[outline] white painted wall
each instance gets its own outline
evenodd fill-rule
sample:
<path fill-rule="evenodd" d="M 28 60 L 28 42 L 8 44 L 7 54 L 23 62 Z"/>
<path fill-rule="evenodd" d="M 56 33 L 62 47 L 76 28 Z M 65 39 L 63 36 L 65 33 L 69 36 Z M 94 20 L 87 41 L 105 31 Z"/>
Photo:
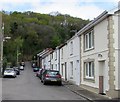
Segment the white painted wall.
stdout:
<path fill-rule="evenodd" d="M 105 19 L 94 27 L 94 49 L 86 52 L 84 52 L 84 37 L 82 34 L 81 39 L 81 45 L 82 43 L 81 48 L 82 48 L 81 55 L 81 62 L 82 66 L 81 70 L 82 74 L 81 84 L 82 84 L 96 88 L 100 87 L 99 86 L 99 61 L 101 60 L 105 60 L 105 67 L 104 72 L 105 70 L 104 78 L 104 82 L 105 82 L 104 86 L 105 90 L 108 90 L 109 89 L 108 78 L 109 80 L 108 73 L 108 38 L 107 40 L 108 35 L 106 34 L 108 34 L 107 27 L 108 24 L 107 19 Z M 95 72 L 95 83 L 87 81 L 84 80 L 84 60 L 89 59 L 87 58 L 92 59 L 96 60 L 95 61 L 94 64 L 95 68 L 94 66 L 95 70 L 94 68 Z M 98 54 L 102 54 L 102 58 L 100 58 L 99 59 Z"/>
<path fill-rule="evenodd" d="M 50 69 L 50 54 L 46 56 L 46 68 L 49 69 Z"/>
<path fill-rule="evenodd" d="M 73 82 L 75 84 L 80 85 L 80 40 L 78 36 L 74 35 L 76 36 L 72 36 L 74 37 L 70 39 L 67 43 L 68 56 L 67 60 L 68 62 L 68 66 L 67 64 L 68 68 L 69 73 L 67 74 L 69 74 L 68 77 L 69 75 L 68 80 Z M 73 62 L 73 76 L 71 76 L 71 64 L 69 63 Z M 71 56 L 71 41 L 73 44 L 73 53 Z M 77 63 L 78 61 L 79 63 Z"/>
<path fill-rule="evenodd" d="M 51 64 L 53 64 L 53 70 L 59 70 L 59 49 L 55 49 L 53 53 L 53 59 L 51 60 Z M 57 52 L 57 56 L 56 54 Z M 57 67 L 56 68 L 56 66 L 57 66 Z"/>
<path fill-rule="evenodd" d="M 67 66 L 69 65 L 67 63 L 68 50 L 67 50 L 67 45 L 65 45 L 60 49 L 60 73 L 61 73 L 63 79 L 65 79 L 65 62 L 66 62 Z M 67 79 L 68 79 L 68 74 L 69 72 L 68 72 L 68 66 L 66 70 L 67 70 Z M 63 49 L 63 55 L 62 55 L 62 49 Z M 62 57 L 63 56 L 63 57 Z M 63 70 L 63 71 L 62 71 Z"/>
<path fill-rule="evenodd" d="M 54 54 L 55 58 L 55 70 L 59 70 L 59 64 L 58 66 L 59 62 L 59 49 L 56 49 Z"/>

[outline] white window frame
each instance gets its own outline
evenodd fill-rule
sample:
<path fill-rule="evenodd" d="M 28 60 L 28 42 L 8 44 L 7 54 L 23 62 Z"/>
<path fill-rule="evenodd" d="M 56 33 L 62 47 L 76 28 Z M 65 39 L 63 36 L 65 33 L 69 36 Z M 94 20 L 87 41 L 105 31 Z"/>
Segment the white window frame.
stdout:
<path fill-rule="evenodd" d="M 92 62 L 86 62 L 84 63 L 85 71 L 85 78 L 88 79 L 94 79 L 94 77 L 95 71 L 94 73 L 95 70 L 94 65 L 94 61 L 90 61 Z"/>
<path fill-rule="evenodd" d="M 94 34 L 92 29 L 91 31 L 84 35 L 84 47 L 85 51 L 90 50 L 94 48 Z"/>

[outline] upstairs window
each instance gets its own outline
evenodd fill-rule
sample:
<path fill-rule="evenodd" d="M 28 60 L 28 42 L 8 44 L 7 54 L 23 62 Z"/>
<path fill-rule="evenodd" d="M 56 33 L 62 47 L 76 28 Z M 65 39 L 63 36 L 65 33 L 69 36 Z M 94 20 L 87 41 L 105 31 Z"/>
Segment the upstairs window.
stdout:
<path fill-rule="evenodd" d="M 57 60 L 57 50 L 55 53 L 55 60 Z"/>
<path fill-rule="evenodd" d="M 51 55 L 51 59 L 53 59 L 53 52 Z"/>
<path fill-rule="evenodd" d="M 61 54 L 61 59 L 63 59 L 63 49 L 62 47 Z"/>
<path fill-rule="evenodd" d="M 89 32 L 90 33 L 85 34 L 84 39 L 84 45 L 85 51 L 89 50 L 94 48 L 94 37 L 93 30 Z"/>

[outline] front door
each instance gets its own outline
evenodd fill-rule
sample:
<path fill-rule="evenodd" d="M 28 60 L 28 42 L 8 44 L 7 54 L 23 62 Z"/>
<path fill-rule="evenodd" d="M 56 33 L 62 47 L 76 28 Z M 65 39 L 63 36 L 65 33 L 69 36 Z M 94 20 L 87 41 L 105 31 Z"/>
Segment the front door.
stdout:
<path fill-rule="evenodd" d="M 80 85 L 80 64 L 78 59 L 76 62 L 76 74 L 75 72 L 76 76 L 76 84 L 79 85 Z"/>
<path fill-rule="evenodd" d="M 99 61 L 99 92 L 100 94 L 104 94 L 105 93 L 104 88 L 104 78 L 105 66 L 105 61 Z"/>

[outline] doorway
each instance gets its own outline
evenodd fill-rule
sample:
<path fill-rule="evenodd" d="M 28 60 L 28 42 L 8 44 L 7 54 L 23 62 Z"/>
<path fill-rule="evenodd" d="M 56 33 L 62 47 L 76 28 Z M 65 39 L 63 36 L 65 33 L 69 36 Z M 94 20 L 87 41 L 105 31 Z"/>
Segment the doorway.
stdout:
<path fill-rule="evenodd" d="M 105 80 L 105 74 L 104 76 L 105 68 L 105 61 L 99 61 L 99 93 L 104 95 L 105 93 L 105 88 L 104 83 L 105 85 L 104 81 L 105 82 L 104 78 Z"/>
<path fill-rule="evenodd" d="M 78 59 L 76 62 L 76 84 L 79 85 L 80 85 L 80 64 Z"/>
<path fill-rule="evenodd" d="M 65 81 L 67 81 L 67 62 L 65 62 Z"/>

